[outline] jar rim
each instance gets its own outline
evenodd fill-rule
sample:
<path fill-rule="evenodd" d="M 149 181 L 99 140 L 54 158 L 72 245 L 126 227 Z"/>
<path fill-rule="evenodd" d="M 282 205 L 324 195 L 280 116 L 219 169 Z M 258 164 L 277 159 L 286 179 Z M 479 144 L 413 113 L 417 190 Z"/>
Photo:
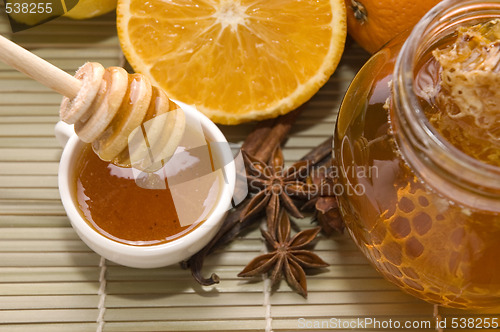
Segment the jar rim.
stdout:
<path fill-rule="evenodd" d="M 500 197 L 500 167 L 480 161 L 468 155 L 454 146 L 439 133 L 432 125 L 423 111 L 414 89 L 415 75 L 414 69 L 420 54 L 428 50 L 438 40 L 456 30 L 456 26 L 469 22 L 496 18 L 500 18 L 500 3 L 496 0 L 444 0 L 427 13 L 417 24 L 404 44 L 397 58 L 394 75 L 393 90 L 393 101 L 399 128 L 403 133 L 407 142 L 417 149 L 420 156 L 424 159 L 419 165 L 432 172 L 437 172 L 460 187 L 466 187 L 470 190 L 477 191 L 497 199 Z"/>

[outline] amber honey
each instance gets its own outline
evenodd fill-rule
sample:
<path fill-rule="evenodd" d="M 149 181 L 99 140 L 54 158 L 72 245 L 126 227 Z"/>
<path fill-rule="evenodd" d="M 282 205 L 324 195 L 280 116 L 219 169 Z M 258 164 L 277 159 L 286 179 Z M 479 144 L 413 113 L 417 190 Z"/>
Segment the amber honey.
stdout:
<path fill-rule="evenodd" d="M 440 186 L 423 180 L 422 169 L 415 169 L 408 164 L 408 157 L 400 149 L 402 142 L 400 128 L 394 125 L 397 115 L 392 91 L 396 59 L 406 36 L 402 36 L 371 58 L 355 79 L 346 95 L 338 118 L 334 144 L 336 162 L 339 169 L 339 182 L 346 187 L 363 187 L 365 191 L 354 195 L 345 190 L 339 201 L 342 215 L 355 242 L 383 276 L 409 293 L 430 302 L 452 307 L 465 308 L 493 306 L 500 305 L 500 221 L 498 193 L 488 198 L 494 202 L 489 208 L 479 207 L 474 199 L 465 203 L 456 199 L 456 191 L 443 191 Z M 443 106 L 431 98 L 425 98 L 425 94 L 419 94 L 419 100 L 429 121 L 441 138 L 477 161 L 494 166 L 500 165 L 492 152 L 496 148 L 483 131 L 466 129 L 466 139 L 456 138 L 464 132 L 465 124 L 470 125 L 470 119 L 448 119 L 447 128 L 438 127 L 443 123 L 434 121 Z M 415 85 L 419 91 L 435 91 L 439 76 L 439 66 L 427 53 L 415 67 Z M 449 35 L 450 40 L 441 40 L 439 45 L 446 45 L 457 35 Z M 366 169 L 371 169 L 373 175 L 366 176 Z M 478 196 L 477 203 L 483 198 Z"/>
<path fill-rule="evenodd" d="M 86 145 L 80 155 L 76 164 L 74 183 L 75 192 L 74 197 L 82 217 L 98 232 L 117 242 L 138 246 L 162 244 L 180 238 L 200 226 L 216 204 L 221 187 L 221 176 L 214 168 L 211 152 L 207 144 L 181 158 L 174 170 L 165 169 L 168 165 L 153 174 L 141 173 L 131 168 L 123 168 L 102 160 L 94 152 L 90 145 Z M 144 186 L 144 179 L 152 176 L 155 178 Z M 211 158 L 207 160 L 199 156 L 207 152 Z M 185 220 L 191 217 L 195 222 L 191 223 Z M 188 209 L 189 216 L 182 219 Z M 205 205 L 201 211 L 196 207 Z M 196 162 L 188 162 L 190 157 Z M 191 195 L 185 194 L 191 191 Z"/>

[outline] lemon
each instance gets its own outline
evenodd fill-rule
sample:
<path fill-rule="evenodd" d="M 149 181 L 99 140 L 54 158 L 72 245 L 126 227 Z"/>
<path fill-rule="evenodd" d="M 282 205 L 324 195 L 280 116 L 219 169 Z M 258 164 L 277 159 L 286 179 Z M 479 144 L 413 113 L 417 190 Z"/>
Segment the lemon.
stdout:
<path fill-rule="evenodd" d="M 64 16 L 74 19 L 86 19 L 91 18 L 105 14 L 115 9 L 117 4 L 117 0 L 79 0 L 78 4 L 65 14 Z"/>
<path fill-rule="evenodd" d="M 282 0 L 278 1 L 262 0 L 119 0 L 117 8 L 117 26 L 119 39 L 125 55 L 135 70 L 150 77 L 155 84 L 163 88 L 171 98 L 193 105 L 216 122 L 223 124 L 236 124 L 248 121 L 275 117 L 293 110 L 312 97 L 331 75 L 337 66 L 343 51 L 346 35 L 346 10 L 343 0 Z"/>

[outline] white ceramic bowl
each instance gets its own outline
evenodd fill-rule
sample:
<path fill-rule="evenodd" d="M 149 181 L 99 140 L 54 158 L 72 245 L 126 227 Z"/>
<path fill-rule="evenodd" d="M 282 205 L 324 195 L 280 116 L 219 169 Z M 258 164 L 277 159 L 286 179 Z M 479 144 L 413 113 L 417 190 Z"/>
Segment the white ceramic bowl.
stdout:
<path fill-rule="evenodd" d="M 85 144 L 75 134 L 72 126 L 59 122 L 55 129 L 57 138 L 64 147 L 59 167 L 58 178 L 59 191 L 63 205 L 74 229 L 82 240 L 94 251 L 109 260 L 125 266 L 140 268 L 153 268 L 167 266 L 181 261 L 188 258 L 201 249 L 213 238 L 219 229 L 230 206 L 235 184 L 235 167 L 232 155 L 221 149 L 213 149 L 214 156 L 223 162 L 226 180 L 224 181 L 219 201 L 209 217 L 198 227 L 187 234 L 173 241 L 163 244 L 148 246 L 134 246 L 116 242 L 102 235 L 92 228 L 81 216 L 75 203 L 72 192 L 74 177 L 75 165 L 78 156 Z M 200 120 L 204 133 L 211 142 L 227 143 L 226 139 L 217 126 L 205 116 L 192 107 L 181 104 L 186 116 L 186 121 L 193 119 Z"/>

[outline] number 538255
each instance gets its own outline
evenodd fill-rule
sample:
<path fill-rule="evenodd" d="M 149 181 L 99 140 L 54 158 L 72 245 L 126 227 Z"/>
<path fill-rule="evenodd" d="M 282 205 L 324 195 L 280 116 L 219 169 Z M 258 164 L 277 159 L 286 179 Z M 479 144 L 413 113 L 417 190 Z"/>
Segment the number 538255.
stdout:
<path fill-rule="evenodd" d="M 46 13 L 48 14 L 52 13 L 52 2 L 42 3 L 22 3 L 16 2 L 18 3 L 6 3 L 5 8 L 7 15 L 12 13 L 17 14 L 42 14 Z"/>
<path fill-rule="evenodd" d="M 471 328 L 469 329 L 478 328 L 482 328 L 487 329 L 491 328 L 496 329 L 499 327 L 499 322 L 497 317 L 493 318 L 489 317 L 469 318 L 461 317 L 463 318 L 453 318 L 451 324 L 451 328 L 455 329 L 458 328 Z"/>

